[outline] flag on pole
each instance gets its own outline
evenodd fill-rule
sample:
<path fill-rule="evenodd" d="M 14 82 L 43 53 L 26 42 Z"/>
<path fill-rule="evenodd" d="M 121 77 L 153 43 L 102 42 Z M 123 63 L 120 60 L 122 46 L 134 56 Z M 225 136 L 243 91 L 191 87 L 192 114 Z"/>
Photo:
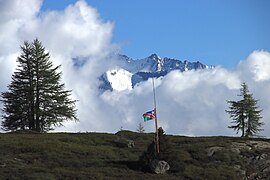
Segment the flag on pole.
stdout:
<path fill-rule="evenodd" d="M 155 110 L 151 110 L 153 111 L 149 111 L 143 114 L 144 122 L 154 119 L 155 119 Z"/>

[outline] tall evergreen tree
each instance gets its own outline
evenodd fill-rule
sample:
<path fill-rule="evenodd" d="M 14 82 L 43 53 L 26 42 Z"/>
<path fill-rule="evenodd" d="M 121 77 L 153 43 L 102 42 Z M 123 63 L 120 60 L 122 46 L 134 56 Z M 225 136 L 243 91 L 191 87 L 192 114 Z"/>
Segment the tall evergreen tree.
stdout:
<path fill-rule="evenodd" d="M 263 130 L 263 129 L 260 128 L 264 123 L 259 120 L 262 118 L 261 113 L 262 111 L 257 104 L 258 100 L 253 99 L 252 94 L 248 94 L 246 97 L 247 111 L 246 116 L 247 114 L 247 118 L 246 131 L 245 136 L 247 137 L 255 135 L 256 133 Z"/>
<path fill-rule="evenodd" d="M 71 91 L 69 90 L 65 90 L 64 85 L 61 81 L 61 77 L 62 73 L 59 70 L 60 66 L 53 67 L 49 54 L 42 45 L 42 43 L 36 38 L 31 44 L 26 41 L 22 47 L 21 45 L 22 53 L 18 58 L 17 61 L 19 63 L 18 67 L 12 77 L 11 83 L 8 87 L 8 91 L 1 93 L 2 101 L 4 105 L 3 110 L 2 108 L 3 114 L 2 128 L 5 130 L 9 130 L 28 129 L 40 132 L 45 132 L 53 129 L 52 126 L 61 126 L 65 120 L 77 120 L 75 105 L 75 101 L 70 99 Z"/>
<path fill-rule="evenodd" d="M 33 92 L 31 92 L 31 85 L 33 74 L 31 63 L 32 59 L 31 54 L 31 46 L 28 42 L 24 42 L 24 46 L 21 46 L 22 52 L 21 56 L 16 60 L 19 64 L 15 72 L 12 76 L 12 82 L 8 87 L 9 91 L 1 93 L 2 98 L 1 100 L 4 104 L 3 110 L 4 114 L 3 115 L 4 120 L 2 123 L 3 129 L 8 130 L 24 129 L 28 126 L 31 127 L 31 119 L 33 112 L 31 112 L 31 104 L 30 97 Z M 31 129 L 33 128 L 28 128 Z"/>
<path fill-rule="evenodd" d="M 234 120 L 231 122 L 235 125 L 227 126 L 237 131 L 237 135 L 239 131 L 240 129 L 242 133 L 241 137 L 247 137 L 256 135 L 258 132 L 264 130 L 260 128 L 263 124 L 264 123 L 259 120 L 262 118 L 260 114 L 261 114 L 262 110 L 259 110 L 259 106 L 257 104 L 258 100 L 253 99 L 253 94 L 249 92 L 247 84 L 245 83 L 246 82 L 242 83 L 239 96 L 243 98 L 242 99 L 238 101 L 227 101 L 230 105 L 228 110 L 225 111 L 230 114 L 230 118 Z"/>

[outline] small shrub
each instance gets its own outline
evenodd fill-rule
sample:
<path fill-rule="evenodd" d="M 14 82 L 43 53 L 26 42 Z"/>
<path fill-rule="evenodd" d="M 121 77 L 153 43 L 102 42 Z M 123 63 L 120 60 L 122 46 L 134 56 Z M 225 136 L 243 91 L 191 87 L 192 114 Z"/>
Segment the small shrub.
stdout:
<path fill-rule="evenodd" d="M 157 153 L 156 146 L 156 142 L 154 141 L 151 142 L 148 147 L 146 152 L 143 153 L 140 157 L 140 163 L 141 163 L 143 168 L 145 171 L 149 171 L 149 164 L 155 159 L 163 160 L 169 163 L 170 166 L 173 171 L 178 171 L 182 170 L 183 169 L 183 165 L 178 157 L 176 153 L 176 151 L 174 151 L 172 145 L 170 141 L 166 136 L 164 130 L 160 127 L 158 130 L 159 141 L 159 145 L 160 151 L 161 152 Z"/>

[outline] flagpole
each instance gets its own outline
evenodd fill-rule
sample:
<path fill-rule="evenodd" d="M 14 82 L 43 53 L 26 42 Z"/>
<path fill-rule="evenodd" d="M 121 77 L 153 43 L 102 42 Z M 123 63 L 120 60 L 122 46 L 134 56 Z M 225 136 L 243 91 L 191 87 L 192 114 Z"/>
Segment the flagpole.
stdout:
<path fill-rule="evenodd" d="M 153 91 L 154 104 L 155 110 L 154 108 L 155 116 L 155 120 L 156 134 L 156 147 L 157 153 L 158 155 L 160 151 L 159 147 L 159 143 L 158 130 L 157 115 L 156 100 L 155 87 L 153 75 L 152 76 Z"/>

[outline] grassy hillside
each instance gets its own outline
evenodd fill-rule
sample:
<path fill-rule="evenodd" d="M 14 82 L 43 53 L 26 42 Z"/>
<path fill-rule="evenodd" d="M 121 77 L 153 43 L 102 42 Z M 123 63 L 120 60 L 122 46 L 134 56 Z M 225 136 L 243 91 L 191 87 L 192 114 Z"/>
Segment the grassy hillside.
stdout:
<path fill-rule="evenodd" d="M 37 134 L 28 134 L 14 133 L 0 134 L 0 177 L 4 179 L 109 179 L 175 179 L 244 179 L 245 177 L 254 178 L 263 178 L 267 175 L 268 171 L 264 172 L 265 168 L 261 166 L 269 166 L 270 150 L 270 141 L 266 139 L 247 139 L 227 137 L 192 137 L 168 136 L 167 138 L 171 145 L 171 159 L 169 163 L 171 165 L 171 169 L 169 173 L 165 175 L 158 175 L 147 172 L 143 172 L 138 161 L 140 157 L 154 138 L 154 134 L 141 134 L 127 131 L 123 131 L 116 134 L 92 133 L 59 133 Z M 114 143 L 120 138 L 125 138 L 134 140 L 135 144 L 135 148 L 123 148 L 119 147 Z M 257 142 L 263 143 L 263 147 L 257 146 Z"/>

